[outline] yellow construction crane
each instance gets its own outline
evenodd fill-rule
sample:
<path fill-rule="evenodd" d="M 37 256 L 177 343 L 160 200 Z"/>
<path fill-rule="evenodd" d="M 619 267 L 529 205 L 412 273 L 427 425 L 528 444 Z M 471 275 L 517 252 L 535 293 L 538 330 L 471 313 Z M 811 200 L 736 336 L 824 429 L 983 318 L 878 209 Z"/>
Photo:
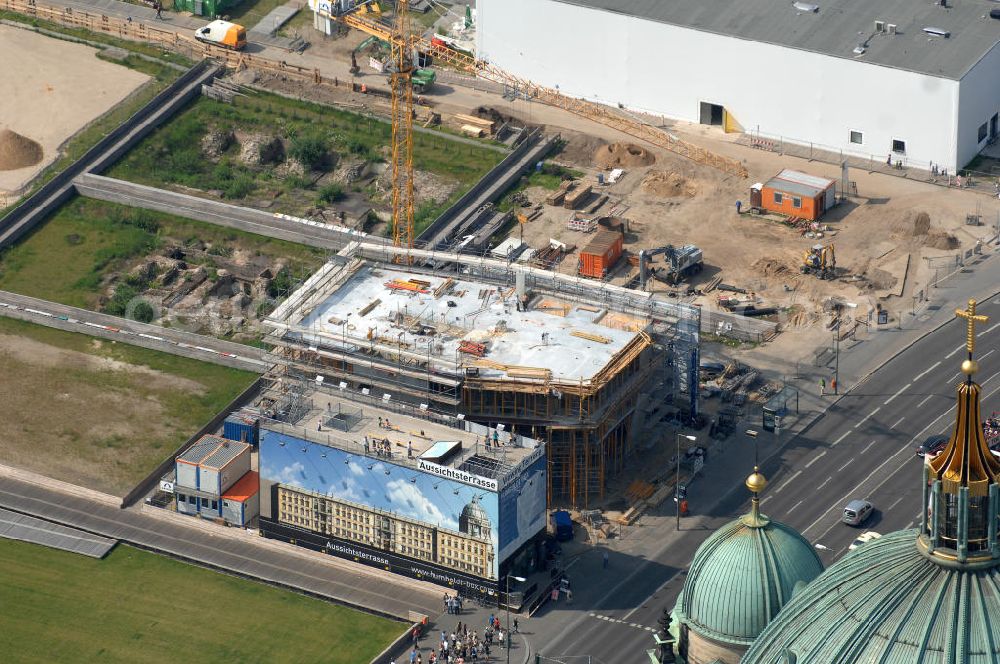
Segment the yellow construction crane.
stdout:
<path fill-rule="evenodd" d="M 565 96 L 558 91 L 516 76 L 494 65 L 451 48 L 440 42 L 400 33 L 398 18 L 394 27 L 360 16 L 353 11 L 329 16 L 334 20 L 389 42 L 396 48 L 397 42 L 412 55 L 414 49 L 478 77 L 507 86 L 517 95 L 569 111 L 690 159 L 696 162 L 742 178 L 749 177 L 745 166 L 738 160 L 723 156 L 682 140 L 658 128 L 620 114 L 602 105 L 585 100 Z M 397 12 L 406 13 L 407 0 L 397 0 Z"/>
<path fill-rule="evenodd" d="M 413 67 L 413 53 L 408 6 L 410 0 L 399 0 L 396 4 L 396 12 L 392 34 L 389 40 L 391 51 L 390 76 L 391 85 L 392 155 L 392 221 L 394 246 L 412 248 L 415 240 L 414 217 L 413 150 L 413 122 L 414 110 L 412 81 Z"/>

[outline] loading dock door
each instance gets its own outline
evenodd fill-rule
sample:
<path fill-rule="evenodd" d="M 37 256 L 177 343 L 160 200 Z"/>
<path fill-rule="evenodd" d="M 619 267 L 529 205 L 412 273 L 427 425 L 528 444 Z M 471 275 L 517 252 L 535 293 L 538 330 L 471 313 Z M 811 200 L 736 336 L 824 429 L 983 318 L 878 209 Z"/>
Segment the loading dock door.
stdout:
<path fill-rule="evenodd" d="M 700 123 L 707 125 L 722 126 L 724 117 L 724 111 L 723 106 L 706 102 L 700 102 Z"/>

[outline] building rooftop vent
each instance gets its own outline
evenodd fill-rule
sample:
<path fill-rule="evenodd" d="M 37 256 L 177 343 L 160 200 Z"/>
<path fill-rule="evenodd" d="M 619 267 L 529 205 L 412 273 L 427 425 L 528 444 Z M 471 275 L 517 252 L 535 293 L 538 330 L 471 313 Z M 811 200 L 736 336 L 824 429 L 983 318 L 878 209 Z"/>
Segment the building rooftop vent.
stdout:
<path fill-rule="evenodd" d="M 950 38 L 950 32 L 946 30 L 940 28 L 930 27 L 926 27 L 922 29 L 926 33 L 930 35 L 935 36 L 946 38 Z"/>
<path fill-rule="evenodd" d="M 793 6 L 797 11 L 811 13 L 818 13 L 819 9 L 819 5 L 806 2 L 797 1 L 793 3 Z"/>

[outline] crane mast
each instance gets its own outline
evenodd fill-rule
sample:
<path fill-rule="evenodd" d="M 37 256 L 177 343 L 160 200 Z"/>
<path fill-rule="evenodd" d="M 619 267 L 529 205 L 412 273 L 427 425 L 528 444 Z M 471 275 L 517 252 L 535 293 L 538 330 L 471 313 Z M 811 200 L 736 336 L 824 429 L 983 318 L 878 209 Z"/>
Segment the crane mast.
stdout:
<path fill-rule="evenodd" d="M 396 4 L 396 14 L 390 41 L 391 51 L 390 80 L 391 84 L 392 156 L 391 170 L 392 178 L 392 228 L 394 246 L 412 248 L 414 244 L 413 126 L 414 107 L 412 82 L 413 66 L 413 49 L 408 6 L 408 0 L 398 0 Z"/>

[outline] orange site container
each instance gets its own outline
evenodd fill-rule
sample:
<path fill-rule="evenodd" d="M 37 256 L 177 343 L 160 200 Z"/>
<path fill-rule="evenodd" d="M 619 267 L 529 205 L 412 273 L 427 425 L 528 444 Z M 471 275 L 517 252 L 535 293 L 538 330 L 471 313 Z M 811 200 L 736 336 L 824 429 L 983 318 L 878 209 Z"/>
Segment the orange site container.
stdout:
<path fill-rule="evenodd" d="M 622 233 L 606 230 L 599 230 L 595 236 L 585 248 L 581 250 L 578 271 L 580 275 L 595 278 L 605 278 L 623 254 L 623 237 Z"/>

